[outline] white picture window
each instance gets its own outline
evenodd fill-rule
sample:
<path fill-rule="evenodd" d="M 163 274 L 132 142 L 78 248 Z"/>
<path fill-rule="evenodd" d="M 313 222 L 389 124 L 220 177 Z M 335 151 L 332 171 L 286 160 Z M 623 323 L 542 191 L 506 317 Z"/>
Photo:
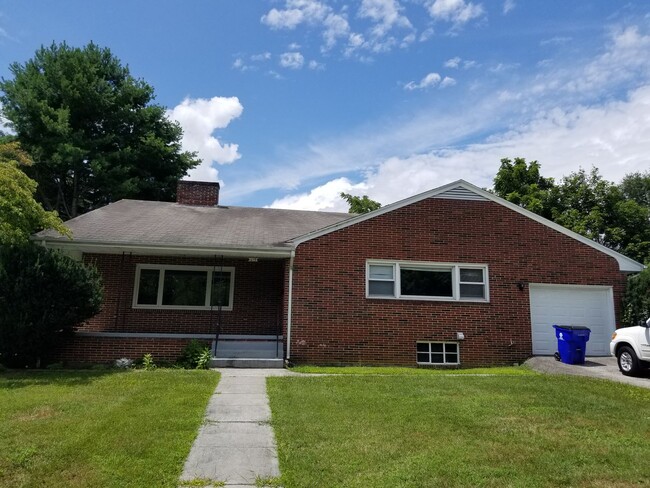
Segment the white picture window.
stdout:
<path fill-rule="evenodd" d="M 137 265 L 134 290 L 133 308 L 192 309 L 213 309 L 218 306 L 223 310 L 232 310 L 234 290 L 234 267 L 217 268 L 201 266 L 149 265 Z"/>
<path fill-rule="evenodd" d="M 472 264 L 438 263 L 390 262 L 384 261 L 367 261 L 367 298 L 383 298 L 429 300 L 488 301 L 488 287 L 487 266 Z"/>
<path fill-rule="evenodd" d="M 422 364 L 447 364 L 456 365 L 460 364 L 459 347 L 458 343 L 452 342 L 417 342 L 416 349 L 417 363 Z"/>

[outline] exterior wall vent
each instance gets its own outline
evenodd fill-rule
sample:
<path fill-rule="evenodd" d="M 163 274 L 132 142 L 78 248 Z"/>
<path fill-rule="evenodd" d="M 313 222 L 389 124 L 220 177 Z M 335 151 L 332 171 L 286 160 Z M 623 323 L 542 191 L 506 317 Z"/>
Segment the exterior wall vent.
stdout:
<path fill-rule="evenodd" d="M 486 198 L 470 190 L 464 188 L 460 186 L 452 188 L 444 192 L 433 197 L 433 198 L 446 199 L 464 200 L 485 201 L 489 201 Z"/>

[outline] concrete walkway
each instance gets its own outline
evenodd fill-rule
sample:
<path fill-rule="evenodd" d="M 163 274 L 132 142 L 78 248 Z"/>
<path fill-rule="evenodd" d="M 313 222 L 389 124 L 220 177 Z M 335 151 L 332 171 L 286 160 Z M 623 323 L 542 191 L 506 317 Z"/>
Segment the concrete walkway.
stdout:
<path fill-rule="evenodd" d="M 217 369 L 221 374 L 221 379 L 207 407 L 204 424 L 201 428 L 185 464 L 180 482 L 198 479 L 225 482 L 228 488 L 256 486 L 256 481 L 280 476 L 274 433 L 270 425 L 271 413 L 266 388 L 266 377 L 291 375 L 291 372 L 281 369 Z"/>

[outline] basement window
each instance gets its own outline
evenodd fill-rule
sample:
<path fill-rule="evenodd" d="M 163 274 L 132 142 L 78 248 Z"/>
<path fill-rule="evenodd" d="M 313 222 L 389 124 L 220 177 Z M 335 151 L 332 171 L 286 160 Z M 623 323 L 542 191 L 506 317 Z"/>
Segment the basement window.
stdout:
<path fill-rule="evenodd" d="M 452 342 L 417 342 L 416 347 L 417 364 L 424 364 L 451 365 L 456 365 L 460 364 L 459 357 L 459 347 L 458 343 Z"/>
<path fill-rule="evenodd" d="M 212 267 L 196 266 L 156 265 L 142 264 L 136 266 L 136 272 L 133 301 L 133 308 L 208 310 L 218 307 L 227 311 L 232 310 L 234 287 L 234 268 L 228 267 L 215 269 Z"/>
<path fill-rule="evenodd" d="M 446 263 L 393 262 L 383 261 L 367 261 L 367 284 L 366 293 L 368 298 L 377 298 L 423 300 L 464 301 L 473 301 L 488 302 L 488 296 L 487 265 Z"/>

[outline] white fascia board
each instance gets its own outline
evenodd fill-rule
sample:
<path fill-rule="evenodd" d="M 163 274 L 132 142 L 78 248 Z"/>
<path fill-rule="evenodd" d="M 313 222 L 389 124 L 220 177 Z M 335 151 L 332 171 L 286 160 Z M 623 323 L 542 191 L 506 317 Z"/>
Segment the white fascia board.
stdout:
<path fill-rule="evenodd" d="M 117 242 L 113 242 L 62 240 L 53 240 L 34 238 L 34 241 L 39 243 L 48 248 L 58 249 L 66 251 L 73 250 L 85 253 L 113 254 L 125 252 L 140 255 L 162 255 L 209 256 L 220 255 L 231 257 L 283 258 L 291 257 L 292 248 L 263 248 L 253 247 L 249 248 L 201 247 L 172 246 L 162 245 L 151 245 Z"/>
<path fill-rule="evenodd" d="M 330 233 L 379 216 L 423 200 L 437 196 L 453 188 L 460 187 L 473 192 L 489 200 L 499 204 L 578 241 L 606 254 L 614 258 L 618 262 L 620 271 L 632 273 L 641 271 L 645 269 L 644 265 L 615 251 L 604 246 L 534 213 L 467 182 L 461 179 L 437 188 L 405 199 L 386 206 L 374 211 L 354 217 L 344 221 L 304 235 L 290 241 L 296 247 L 302 243 Z"/>

